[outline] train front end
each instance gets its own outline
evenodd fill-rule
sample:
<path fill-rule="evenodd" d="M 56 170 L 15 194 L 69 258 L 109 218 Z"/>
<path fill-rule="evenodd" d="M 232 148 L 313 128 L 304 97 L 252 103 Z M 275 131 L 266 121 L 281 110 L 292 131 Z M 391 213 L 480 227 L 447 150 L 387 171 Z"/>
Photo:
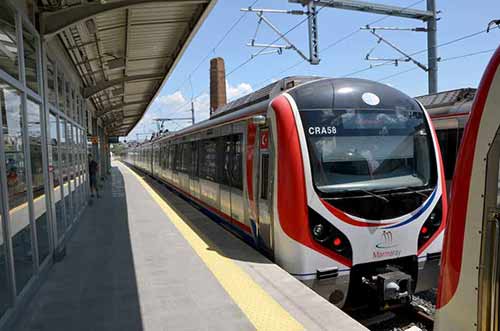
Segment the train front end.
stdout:
<path fill-rule="evenodd" d="M 332 302 L 340 306 L 357 304 L 356 299 L 367 301 L 367 295 L 375 296 L 378 303 L 385 307 L 407 301 L 413 292 L 436 286 L 439 270 L 439 262 L 446 216 L 446 193 L 438 143 L 428 115 L 415 100 L 395 89 L 379 83 L 358 79 L 319 79 L 296 87 L 277 97 L 270 103 L 269 114 L 275 135 L 274 144 L 277 161 L 275 166 L 274 245 L 275 257 L 279 264 Z"/>

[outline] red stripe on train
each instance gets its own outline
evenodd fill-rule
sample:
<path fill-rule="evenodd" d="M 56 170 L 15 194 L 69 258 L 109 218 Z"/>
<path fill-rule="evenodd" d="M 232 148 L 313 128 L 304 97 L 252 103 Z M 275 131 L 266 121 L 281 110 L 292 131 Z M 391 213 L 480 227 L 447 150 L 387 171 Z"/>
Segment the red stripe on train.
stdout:
<path fill-rule="evenodd" d="M 277 187 L 278 185 L 277 200 L 277 206 L 280 225 L 284 232 L 292 239 L 348 267 L 352 267 L 352 261 L 342 256 L 331 251 L 314 241 L 309 229 L 308 212 L 308 208 L 303 161 L 298 133 L 295 118 L 290 104 L 285 96 L 279 96 L 272 101 L 271 105 L 274 111 L 276 117 L 277 139 L 277 155 L 276 159 L 278 164 Z"/>
<path fill-rule="evenodd" d="M 437 161 L 441 177 L 441 197 L 442 215 L 442 219 L 441 224 L 438 230 L 434 234 L 417 252 L 418 257 L 442 232 L 445 228 L 446 224 L 448 209 L 448 204 L 446 186 L 446 181 L 444 169 L 439 142 L 435 128 L 430 118 L 427 114 L 427 117 L 434 142 L 434 143 L 438 157 L 436 161 Z"/>
<path fill-rule="evenodd" d="M 448 223 L 443 246 L 442 262 L 437 303 L 438 308 L 442 307 L 448 303 L 456 292 L 460 277 L 462 260 L 466 218 L 471 177 L 478 132 L 487 97 L 495 74 L 500 64 L 500 46 L 490 61 L 482 78 L 471 109 L 471 114 L 465 130 L 462 142 L 460 146 L 454 177 L 459 179 L 460 188 L 456 190 L 458 182 L 453 181 L 452 186 L 451 206 L 448 216 Z"/>
<path fill-rule="evenodd" d="M 397 222 L 381 223 L 373 223 L 355 220 L 348 215 L 342 211 L 334 207 L 322 199 L 320 199 L 321 201 L 328 210 L 336 217 L 342 221 L 346 223 L 354 226 L 363 227 L 378 227 L 391 225 L 396 223 Z"/>

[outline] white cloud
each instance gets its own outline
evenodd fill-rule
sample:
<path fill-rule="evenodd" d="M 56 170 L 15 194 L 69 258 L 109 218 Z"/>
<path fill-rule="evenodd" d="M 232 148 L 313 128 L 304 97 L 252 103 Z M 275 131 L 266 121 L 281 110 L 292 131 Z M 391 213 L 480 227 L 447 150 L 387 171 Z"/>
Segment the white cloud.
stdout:
<path fill-rule="evenodd" d="M 136 133 L 149 133 L 157 131 L 157 122 L 153 119 L 160 118 L 186 118 L 191 116 L 191 106 L 190 97 L 184 95 L 181 91 L 177 91 L 171 94 L 161 95 L 157 98 L 136 127 L 128 136 L 128 140 L 136 140 Z M 193 103 L 195 111 L 195 118 L 196 122 L 200 122 L 209 118 L 210 97 L 208 93 L 203 93 L 194 99 Z M 250 83 L 243 82 L 233 86 L 234 85 L 226 84 L 227 98 L 229 102 L 242 96 L 253 92 L 253 88 Z M 170 121 L 165 123 L 163 127 L 173 131 L 178 130 L 186 126 L 190 125 L 190 121 Z M 146 135 L 141 135 L 139 138 L 144 139 Z"/>
<path fill-rule="evenodd" d="M 166 106 L 176 105 L 180 105 L 181 104 L 186 103 L 186 99 L 180 91 L 177 91 L 172 94 L 159 96 L 155 101 L 155 103 Z"/>
<path fill-rule="evenodd" d="M 227 99 L 230 100 L 236 99 L 242 96 L 250 93 L 254 91 L 251 85 L 247 83 L 241 83 L 233 87 L 232 85 L 226 84 Z"/>

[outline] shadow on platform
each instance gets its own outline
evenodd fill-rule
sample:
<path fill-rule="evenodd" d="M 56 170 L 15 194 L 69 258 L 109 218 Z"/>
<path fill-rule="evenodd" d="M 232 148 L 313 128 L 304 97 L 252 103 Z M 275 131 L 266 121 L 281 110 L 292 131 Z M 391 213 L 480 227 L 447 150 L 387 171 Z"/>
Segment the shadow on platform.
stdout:
<path fill-rule="evenodd" d="M 94 200 L 92 205 L 87 207 L 73 236 L 67 243 L 67 256 L 50 270 L 47 279 L 21 318 L 15 330 L 19 331 L 29 330 L 46 331 L 69 330 L 101 330 L 142 331 L 143 327 L 129 228 L 126 195 L 123 176 L 116 166 L 111 171 L 111 177 L 104 185 L 101 199 Z"/>

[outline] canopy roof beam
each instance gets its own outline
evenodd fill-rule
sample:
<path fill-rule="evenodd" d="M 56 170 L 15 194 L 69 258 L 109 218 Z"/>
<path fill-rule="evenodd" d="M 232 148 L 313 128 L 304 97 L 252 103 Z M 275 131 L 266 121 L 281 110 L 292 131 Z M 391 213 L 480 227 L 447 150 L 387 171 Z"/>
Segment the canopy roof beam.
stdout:
<path fill-rule="evenodd" d="M 63 30 L 82 21 L 111 10 L 130 7 L 135 5 L 142 4 L 162 2 L 167 3 L 192 4 L 204 4 L 209 2 L 209 0 L 123 0 L 118 2 L 85 2 L 79 5 L 70 6 L 68 7 L 53 11 L 47 11 L 42 13 L 40 18 L 41 26 L 41 33 L 45 39 L 51 38 Z"/>
<path fill-rule="evenodd" d="M 149 99 L 147 100 L 142 100 L 131 102 L 125 103 L 121 103 L 111 107 L 109 107 L 105 109 L 97 114 L 97 117 L 101 117 L 105 115 L 115 111 L 120 110 L 125 107 L 128 106 L 138 105 L 145 104 L 149 103 L 150 100 Z"/>
<path fill-rule="evenodd" d="M 89 98 L 94 95 L 110 87 L 121 84 L 125 82 L 128 82 L 142 80 L 163 80 L 163 74 L 146 74 L 148 75 L 143 75 L 127 76 L 119 78 L 106 81 L 102 81 L 92 86 L 85 87 L 83 90 L 83 98 Z"/>

